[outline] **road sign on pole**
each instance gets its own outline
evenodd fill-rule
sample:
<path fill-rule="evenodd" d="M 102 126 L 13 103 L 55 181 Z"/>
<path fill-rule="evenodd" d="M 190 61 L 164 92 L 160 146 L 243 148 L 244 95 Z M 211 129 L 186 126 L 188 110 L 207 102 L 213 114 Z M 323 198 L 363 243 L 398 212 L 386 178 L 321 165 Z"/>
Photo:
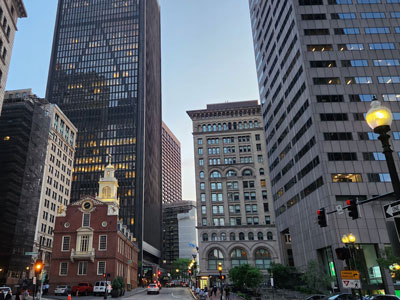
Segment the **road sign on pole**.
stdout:
<path fill-rule="evenodd" d="M 396 201 L 396 202 L 389 204 L 385 205 L 384 208 L 385 217 L 387 218 L 391 218 L 400 215 L 400 201 Z"/>
<path fill-rule="evenodd" d="M 341 273 L 341 279 L 344 280 L 359 280 L 360 278 L 360 272 L 356 270 L 342 270 Z"/>
<path fill-rule="evenodd" d="M 360 280 L 350 280 L 342 279 L 342 284 L 344 288 L 361 289 L 361 284 Z"/>
<path fill-rule="evenodd" d="M 33 256 L 38 255 L 38 252 L 25 252 L 25 255 L 28 256 Z"/>

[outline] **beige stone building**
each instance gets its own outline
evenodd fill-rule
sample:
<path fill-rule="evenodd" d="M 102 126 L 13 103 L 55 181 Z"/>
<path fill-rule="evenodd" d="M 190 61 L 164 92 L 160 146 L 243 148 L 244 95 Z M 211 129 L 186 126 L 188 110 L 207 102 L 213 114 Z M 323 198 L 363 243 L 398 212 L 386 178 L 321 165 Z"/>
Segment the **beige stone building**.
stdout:
<path fill-rule="evenodd" d="M 196 188 L 198 219 L 200 273 L 202 285 L 215 283 L 218 274 L 217 266 L 220 261 L 223 265 L 223 274 L 227 274 L 230 268 L 247 263 L 258 267 L 267 275 L 267 269 L 271 262 L 279 262 L 280 258 L 277 237 L 268 170 L 266 166 L 266 153 L 265 140 L 262 125 L 261 108 L 257 101 L 242 101 L 236 102 L 207 105 L 207 109 L 187 112 L 193 122 L 193 131 L 195 155 Z"/>
<path fill-rule="evenodd" d="M 17 30 L 17 24 L 18 18 L 28 17 L 22 0 L 2 0 L 0 3 L 0 115 L 3 102 L 6 83 L 13 45 L 15 33 Z"/>

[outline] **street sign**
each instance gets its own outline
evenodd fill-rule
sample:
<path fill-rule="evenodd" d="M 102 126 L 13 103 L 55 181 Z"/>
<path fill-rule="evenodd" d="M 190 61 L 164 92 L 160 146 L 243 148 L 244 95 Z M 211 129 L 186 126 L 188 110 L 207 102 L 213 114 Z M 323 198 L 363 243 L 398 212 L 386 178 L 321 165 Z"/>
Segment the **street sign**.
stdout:
<path fill-rule="evenodd" d="M 342 270 L 341 273 L 341 279 L 344 280 L 358 280 L 360 279 L 360 275 L 359 271 L 353 270 Z"/>
<path fill-rule="evenodd" d="M 400 215 L 400 201 L 398 201 L 393 203 L 385 205 L 384 208 L 385 216 L 386 218 L 390 218 L 395 216 Z"/>
<path fill-rule="evenodd" d="M 25 252 L 26 257 L 27 256 L 31 256 L 38 255 L 38 252 Z"/>
<path fill-rule="evenodd" d="M 340 215 L 344 213 L 344 211 L 342 205 L 337 205 L 336 208 L 337 213 Z"/>
<path fill-rule="evenodd" d="M 348 288 L 361 289 L 361 284 L 360 280 L 343 280 L 342 278 L 342 284 L 344 288 Z"/>

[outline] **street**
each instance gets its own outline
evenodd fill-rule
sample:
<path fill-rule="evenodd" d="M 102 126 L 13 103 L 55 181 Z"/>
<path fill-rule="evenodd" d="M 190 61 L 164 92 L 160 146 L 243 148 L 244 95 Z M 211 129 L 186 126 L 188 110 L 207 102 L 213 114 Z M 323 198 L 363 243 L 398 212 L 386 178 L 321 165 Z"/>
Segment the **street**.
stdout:
<path fill-rule="evenodd" d="M 141 292 L 128 296 L 127 293 L 124 297 L 116 298 L 108 297 L 109 300 L 115 299 L 122 300 L 126 299 L 128 300 L 147 299 L 152 300 L 150 299 L 169 300 L 174 300 L 178 299 L 187 300 L 193 299 L 190 293 L 188 288 L 183 288 L 177 287 L 179 288 L 162 288 L 159 295 L 153 294 L 147 295 L 146 291 L 144 290 Z M 71 300 L 103 300 L 103 297 L 90 295 L 91 296 L 81 296 L 77 297 L 73 296 Z M 68 296 L 62 296 L 46 295 L 41 299 L 48 300 L 52 299 L 57 300 L 66 300 Z"/>

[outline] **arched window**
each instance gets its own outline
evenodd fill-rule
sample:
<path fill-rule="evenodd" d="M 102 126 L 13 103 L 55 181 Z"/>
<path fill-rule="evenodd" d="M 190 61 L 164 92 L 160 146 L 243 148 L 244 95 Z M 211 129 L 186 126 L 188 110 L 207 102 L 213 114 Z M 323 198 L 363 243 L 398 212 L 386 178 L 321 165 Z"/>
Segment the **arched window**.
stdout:
<path fill-rule="evenodd" d="M 235 235 L 236 234 L 232 232 L 231 234 L 230 232 L 230 239 L 231 241 L 235 241 L 236 240 Z"/>
<path fill-rule="evenodd" d="M 228 122 L 228 129 L 231 130 L 232 128 L 232 123 L 230 122 Z"/>
<path fill-rule="evenodd" d="M 208 131 L 211 132 L 212 131 L 212 127 L 211 124 L 208 124 Z"/>
<path fill-rule="evenodd" d="M 236 130 L 237 128 L 237 123 L 235 121 L 233 124 L 233 129 Z"/>
<path fill-rule="evenodd" d="M 203 233 L 202 237 L 203 241 L 208 241 L 208 234 L 207 233 Z"/>
<path fill-rule="evenodd" d="M 258 128 L 258 121 L 256 121 L 258 120 L 254 121 L 254 127 L 257 128 Z"/>
<path fill-rule="evenodd" d="M 221 123 L 218 123 L 218 131 L 221 131 L 222 130 L 222 126 Z"/>
<path fill-rule="evenodd" d="M 249 121 L 249 128 L 253 128 L 253 122 L 251 121 Z"/>
<path fill-rule="evenodd" d="M 273 240 L 273 236 L 272 232 L 267 232 L 267 240 Z"/>
<path fill-rule="evenodd" d="M 246 264 L 248 263 L 247 258 L 247 253 L 245 250 L 238 248 L 234 248 L 236 249 L 233 249 L 230 255 L 232 262 L 232 267 L 240 266 L 241 265 Z"/>
<path fill-rule="evenodd" d="M 237 176 L 237 172 L 234 170 L 230 170 L 226 173 L 226 177 L 236 177 Z"/>
<path fill-rule="evenodd" d="M 239 235 L 239 240 L 245 240 L 245 236 L 243 232 L 240 232 Z"/>
<path fill-rule="evenodd" d="M 253 174 L 252 170 L 248 169 L 246 169 L 242 172 L 242 176 L 252 176 Z"/>
<path fill-rule="evenodd" d="M 111 188 L 109 186 L 105 186 L 102 190 L 102 198 L 109 199 L 111 198 Z"/>
<path fill-rule="evenodd" d="M 255 255 L 256 267 L 260 269 L 264 269 L 264 270 L 269 268 L 271 263 L 271 257 L 270 252 L 266 249 L 260 248 L 255 251 Z"/>
<path fill-rule="evenodd" d="M 215 124 L 213 124 L 213 131 L 217 131 L 217 125 Z"/>
<path fill-rule="evenodd" d="M 216 233 L 212 233 L 211 241 L 212 240 L 213 241 L 217 241 L 217 234 Z"/>
<path fill-rule="evenodd" d="M 264 174 L 264 170 L 265 169 L 261 168 L 259 170 L 260 175 L 264 175 L 265 173 Z"/>
<path fill-rule="evenodd" d="M 204 173 L 202 170 L 199 174 L 199 178 L 202 179 L 204 179 L 205 175 L 204 177 Z"/>
<path fill-rule="evenodd" d="M 257 235 L 258 240 L 263 240 L 263 233 L 262 232 L 258 232 Z"/>
<path fill-rule="evenodd" d="M 248 234 L 248 240 L 254 240 L 254 233 L 250 232 Z"/>
<path fill-rule="evenodd" d="M 244 128 L 247 129 L 248 127 L 248 126 L 247 122 L 244 122 Z"/>
<path fill-rule="evenodd" d="M 208 126 L 204 125 L 202 127 L 203 132 L 206 132 L 207 131 L 207 127 Z"/>
<path fill-rule="evenodd" d="M 238 128 L 241 129 L 242 129 L 242 123 L 240 121 L 238 124 Z"/>
<path fill-rule="evenodd" d="M 221 236 L 221 241 L 226 241 L 226 233 L 221 233 L 220 238 Z"/>
<path fill-rule="evenodd" d="M 208 255 L 208 269 L 211 270 L 216 270 L 217 268 L 218 263 L 222 262 L 221 263 L 223 267 L 224 263 L 224 259 L 223 255 L 221 251 L 217 249 L 211 249 Z"/>
<path fill-rule="evenodd" d="M 211 178 L 221 178 L 222 177 L 221 173 L 217 171 L 213 171 L 210 175 Z"/>
<path fill-rule="evenodd" d="M 223 123 L 223 129 L 224 131 L 227 130 L 227 124 L 225 123 Z"/>

